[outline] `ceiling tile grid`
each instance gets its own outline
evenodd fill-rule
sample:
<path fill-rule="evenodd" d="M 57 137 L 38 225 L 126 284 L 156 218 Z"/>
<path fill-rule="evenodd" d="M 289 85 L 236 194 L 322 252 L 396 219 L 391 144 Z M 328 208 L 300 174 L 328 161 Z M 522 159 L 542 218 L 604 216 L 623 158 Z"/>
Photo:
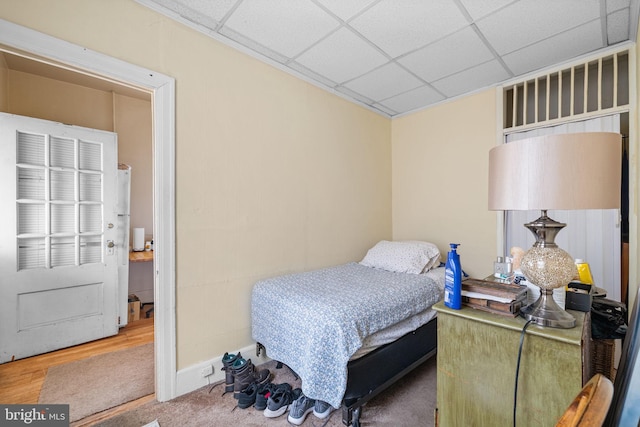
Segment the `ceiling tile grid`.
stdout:
<path fill-rule="evenodd" d="M 135 0 L 142 4 L 270 63 L 388 117 L 410 113 L 461 95 L 496 85 L 507 80 L 629 40 L 635 41 L 638 24 L 639 0 L 348 0 Z"/>

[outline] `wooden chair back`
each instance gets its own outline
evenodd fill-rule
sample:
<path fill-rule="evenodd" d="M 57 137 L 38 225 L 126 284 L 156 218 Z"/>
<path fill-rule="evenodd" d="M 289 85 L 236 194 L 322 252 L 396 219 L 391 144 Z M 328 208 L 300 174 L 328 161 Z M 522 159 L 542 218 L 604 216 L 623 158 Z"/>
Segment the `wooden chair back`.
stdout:
<path fill-rule="evenodd" d="M 602 426 L 609 409 L 613 395 L 613 384 L 608 378 L 603 375 L 598 373 L 589 380 L 571 403 L 556 425 L 556 427 L 598 427 Z"/>

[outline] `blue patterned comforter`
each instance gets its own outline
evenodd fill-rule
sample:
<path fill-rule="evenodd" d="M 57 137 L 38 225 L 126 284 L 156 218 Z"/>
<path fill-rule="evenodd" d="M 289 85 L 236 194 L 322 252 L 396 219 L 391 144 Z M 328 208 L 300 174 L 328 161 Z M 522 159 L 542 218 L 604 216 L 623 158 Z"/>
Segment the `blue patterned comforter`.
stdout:
<path fill-rule="evenodd" d="M 347 385 L 347 364 L 350 358 L 360 347 L 365 337 L 425 310 L 442 298 L 442 292 L 436 281 L 426 275 L 396 273 L 364 266 L 357 263 L 349 264 L 308 272 L 285 275 L 260 281 L 253 288 L 251 305 L 253 338 L 266 347 L 268 357 L 283 362 L 296 372 L 302 380 L 302 389 L 305 395 L 327 402 L 336 408 L 340 407 Z"/>

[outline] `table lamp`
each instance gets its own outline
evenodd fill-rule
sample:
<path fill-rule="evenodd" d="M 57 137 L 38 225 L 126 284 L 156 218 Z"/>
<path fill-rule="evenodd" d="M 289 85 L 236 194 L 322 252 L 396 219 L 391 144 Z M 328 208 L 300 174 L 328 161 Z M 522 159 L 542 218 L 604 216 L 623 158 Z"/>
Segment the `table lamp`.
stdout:
<path fill-rule="evenodd" d="M 553 299 L 553 290 L 566 285 L 576 277 L 577 271 L 573 258 L 555 244 L 555 236 L 566 224 L 555 221 L 547 216 L 547 210 L 615 209 L 620 207 L 621 185 L 621 134 L 606 132 L 588 132 L 540 136 L 507 143 L 491 149 L 489 155 L 489 210 L 541 210 L 541 217 L 524 225 L 534 234 L 536 242 L 522 257 L 521 268 L 526 280 L 540 288 L 540 297 L 533 303 L 520 310 L 525 318 L 543 326 L 562 328 L 571 328 L 575 326 L 575 318 L 560 307 Z"/>

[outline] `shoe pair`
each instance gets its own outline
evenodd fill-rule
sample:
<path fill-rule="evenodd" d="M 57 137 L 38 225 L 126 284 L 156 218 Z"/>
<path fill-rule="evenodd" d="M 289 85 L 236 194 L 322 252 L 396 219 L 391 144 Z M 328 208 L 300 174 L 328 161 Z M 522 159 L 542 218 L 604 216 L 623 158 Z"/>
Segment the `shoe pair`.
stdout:
<path fill-rule="evenodd" d="M 245 409 L 251 406 L 254 406 L 256 410 L 265 410 L 267 406 L 267 401 L 269 397 L 276 389 L 277 385 L 270 382 L 261 384 L 253 382 L 240 392 L 238 396 L 238 408 Z"/>
<path fill-rule="evenodd" d="M 255 382 L 260 385 L 268 382 L 270 377 L 270 371 L 266 369 L 259 370 L 252 364 L 251 359 L 246 360 L 242 357 L 240 351 L 236 354 L 225 353 L 222 359 L 223 369 L 225 373 L 225 393 L 233 391 L 236 399 L 239 397 L 240 393 L 252 383 Z"/>
<path fill-rule="evenodd" d="M 271 393 L 267 399 L 267 404 L 263 415 L 268 418 L 273 418 L 281 416 L 288 410 L 290 405 L 302 395 L 302 392 L 300 388 L 292 389 L 291 384 L 285 383 L 276 385 L 275 390 Z"/>
<path fill-rule="evenodd" d="M 289 422 L 295 425 L 299 425 L 303 423 L 307 415 L 312 412 L 317 418 L 324 419 L 329 416 L 333 408 L 326 402 L 309 398 L 302 393 L 291 405 L 288 417 Z"/>

